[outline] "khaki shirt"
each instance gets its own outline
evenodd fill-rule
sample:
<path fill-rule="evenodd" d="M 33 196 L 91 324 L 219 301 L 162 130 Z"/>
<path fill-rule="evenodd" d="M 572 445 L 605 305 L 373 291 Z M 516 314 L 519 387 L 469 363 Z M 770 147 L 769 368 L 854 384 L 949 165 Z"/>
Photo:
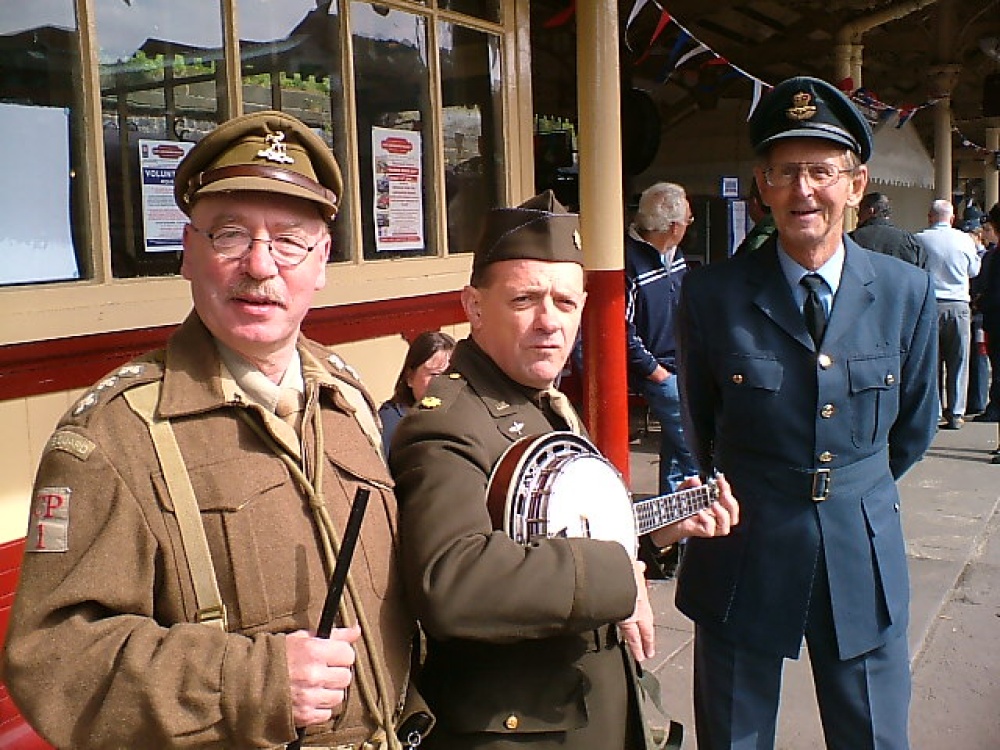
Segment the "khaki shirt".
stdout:
<path fill-rule="evenodd" d="M 7 639 L 3 677 L 28 722 L 51 743 L 62 748 L 269 748 L 295 739 L 283 633 L 316 627 L 328 587 L 319 534 L 305 497 L 285 465 L 238 414 L 242 411 L 270 431 L 274 415 L 236 395 L 226 398 L 215 342 L 193 313 L 163 349 L 119 369 L 82 397 L 59 424 L 42 457 L 36 481 L 25 557 Z M 361 388 L 336 355 L 302 337 L 299 342 L 308 399 L 301 463 L 312 479 L 323 462 L 323 497 L 337 529 L 343 530 L 356 487 L 373 490 L 351 570 L 395 695 L 404 693 L 413 625 L 397 575 L 396 506 L 387 470 L 340 389 L 346 384 Z M 135 384 L 161 380 L 160 414 L 169 416 L 197 497 L 222 598 L 228 610 L 229 633 L 192 621 L 197 607 L 175 516 L 146 426 L 121 395 Z M 359 743 L 376 729 L 355 686 L 351 688 L 343 713 L 306 744 Z M 316 456 L 316 433 L 308 416 L 321 409 L 325 456 Z M 370 657 L 359 639 L 357 669 L 370 669 Z"/>

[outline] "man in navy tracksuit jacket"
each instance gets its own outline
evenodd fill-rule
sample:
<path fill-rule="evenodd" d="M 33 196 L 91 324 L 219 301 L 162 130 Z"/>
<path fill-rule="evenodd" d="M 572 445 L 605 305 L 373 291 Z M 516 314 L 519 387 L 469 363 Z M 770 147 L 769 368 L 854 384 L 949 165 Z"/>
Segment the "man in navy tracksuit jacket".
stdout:
<path fill-rule="evenodd" d="M 680 399 L 675 372 L 676 342 L 674 332 L 675 313 L 682 279 L 688 268 L 678 247 L 693 217 L 683 187 L 670 183 L 656 183 L 642 194 L 637 212 L 626 238 L 626 322 L 630 388 L 645 397 L 650 409 L 661 426 L 659 489 L 660 494 L 674 490 L 681 479 L 698 474 L 697 465 L 685 443 L 680 413 Z"/>

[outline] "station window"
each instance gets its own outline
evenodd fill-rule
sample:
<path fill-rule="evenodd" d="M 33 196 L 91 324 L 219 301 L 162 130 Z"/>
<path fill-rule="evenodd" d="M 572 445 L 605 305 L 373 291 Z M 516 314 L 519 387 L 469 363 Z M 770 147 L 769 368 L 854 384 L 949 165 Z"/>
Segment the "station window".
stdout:
<path fill-rule="evenodd" d="M 0 286 L 87 280 L 98 282 L 178 274 L 183 216 L 174 205 L 172 180 L 175 167 L 195 143 L 232 115 L 274 108 L 298 116 L 328 143 L 343 168 L 346 203 L 336 224 L 332 262 L 375 262 L 403 257 L 432 257 L 471 251 L 483 211 L 504 201 L 507 183 L 503 140 L 501 0 L 395 0 L 390 5 L 357 0 L 87 0 L 49 0 L 44 3 L 9 4 L 0 14 L 0 138 L 7 148 L 6 185 L 0 186 L 0 212 L 7 218 L 0 244 Z M 75 7 L 88 9 L 88 23 L 79 28 Z"/>
<path fill-rule="evenodd" d="M 345 89 L 343 84 L 342 21 L 337 2 L 317 3 L 313 0 L 284 0 L 280 4 L 269 0 L 240 0 L 238 7 L 239 19 L 242 96 L 244 111 L 248 113 L 265 109 L 278 110 L 295 115 L 322 137 L 334 152 L 345 181 L 345 195 L 352 195 L 351 172 L 348 168 L 347 128 L 345 116 Z M 354 255 L 350 222 L 343 216 L 333 224 L 334 238 L 330 258 L 331 262 L 349 260 Z"/>
<path fill-rule="evenodd" d="M 99 60 L 103 137 L 113 274 L 119 278 L 178 274 L 179 267 L 180 235 L 185 218 L 175 207 L 172 190 L 173 170 L 192 144 L 220 123 L 220 92 L 225 92 L 221 14 L 218 5 L 200 0 L 126 4 L 120 0 L 96 0 L 96 29 Z"/>
<path fill-rule="evenodd" d="M 479 235 L 482 218 L 487 210 L 501 204 L 504 169 L 501 144 L 502 116 L 500 77 L 500 41 L 498 36 L 454 24 L 440 22 L 438 36 L 442 97 L 442 121 L 446 187 L 446 213 L 448 248 L 451 253 L 472 252 Z"/>
<path fill-rule="evenodd" d="M 45 3 L 7 3 L 0 15 L 0 143 L 4 143 L 4 168 L 0 172 L 0 214 L 3 218 L 3 231 L 0 235 L 0 286 L 85 279 L 93 274 L 85 249 L 84 216 L 86 171 L 83 156 L 83 115 L 81 109 L 81 72 L 78 31 L 72 0 L 58 0 Z"/>

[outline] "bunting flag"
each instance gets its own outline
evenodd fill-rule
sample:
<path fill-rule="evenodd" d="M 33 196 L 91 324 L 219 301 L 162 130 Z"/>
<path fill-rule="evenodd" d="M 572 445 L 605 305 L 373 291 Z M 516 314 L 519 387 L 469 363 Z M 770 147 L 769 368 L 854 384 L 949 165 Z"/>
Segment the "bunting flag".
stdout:
<path fill-rule="evenodd" d="M 627 31 L 637 16 L 650 0 L 636 0 L 630 13 L 625 25 L 626 36 L 625 40 L 626 46 L 631 52 L 632 50 L 627 35 Z"/>
<path fill-rule="evenodd" d="M 669 13 L 665 10 L 661 10 L 661 14 L 656 27 L 647 46 L 646 51 L 636 60 L 635 65 L 641 64 L 650 54 L 653 48 L 654 43 L 672 19 Z M 627 37 L 626 44 L 628 44 Z"/>
<path fill-rule="evenodd" d="M 568 7 L 557 13 L 544 23 L 544 28 L 549 29 L 554 29 L 565 25 L 574 18 L 576 7 L 576 0 L 571 0 Z"/>
<path fill-rule="evenodd" d="M 964 147 L 973 149 L 985 157 L 990 160 L 990 164 L 1000 170 L 1000 151 L 993 151 L 985 147 L 979 145 L 966 138 L 957 127 L 952 127 L 952 132 L 958 137 L 960 144 Z"/>
<path fill-rule="evenodd" d="M 765 84 L 759 80 L 754 80 L 753 87 L 753 94 L 750 108 L 747 117 L 747 121 L 749 121 L 760 102 L 763 92 Z"/>

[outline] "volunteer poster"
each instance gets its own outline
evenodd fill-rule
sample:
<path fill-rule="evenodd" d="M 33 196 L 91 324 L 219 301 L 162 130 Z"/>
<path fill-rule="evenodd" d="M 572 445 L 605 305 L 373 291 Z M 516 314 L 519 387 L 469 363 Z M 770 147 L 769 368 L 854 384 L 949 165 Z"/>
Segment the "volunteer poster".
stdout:
<path fill-rule="evenodd" d="M 421 250 L 425 248 L 422 185 L 422 158 L 420 134 L 414 131 L 372 127 L 372 146 L 374 178 L 374 207 L 376 246 L 377 252 L 400 250 Z"/>
<path fill-rule="evenodd" d="M 146 253 L 177 252 L 182 250 L 182 230 L 188 219 L 175 204 L 173 193 L 174 176 L 179 163 L 195 143 L 168 140 L 139 139 L 140 165 L 145 242 Z"/>

